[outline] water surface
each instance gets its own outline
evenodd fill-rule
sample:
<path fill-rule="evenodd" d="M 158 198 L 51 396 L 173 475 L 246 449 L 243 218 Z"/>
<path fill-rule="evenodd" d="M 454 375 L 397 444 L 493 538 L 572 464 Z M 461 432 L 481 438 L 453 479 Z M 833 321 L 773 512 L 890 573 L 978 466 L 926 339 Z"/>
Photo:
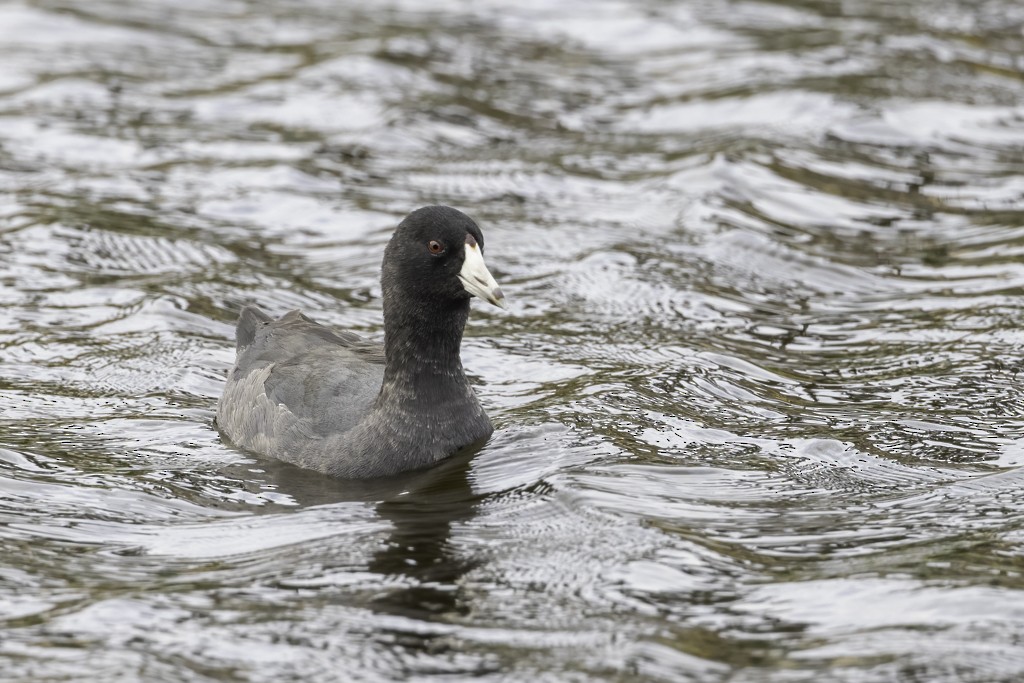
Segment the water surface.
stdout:
<path fill-rule="evenodd" d="M 136 2 L 46 0 L 0 4 L 0 658 L 1 680 L 210 681 L 350 680 L 639 681 L 1016 681 L 1024 677 L 1024 398 L 1021 393 L 1024 303 L 1024 8 L 1011 0 L 725 2 L 379 2 Z M 276 315 L 297 307 L 318 319 L 380 338 L 379 257 L 394 225 L 411 208 L 440 201 L 469 211 L 487 232 L 488 263 L 510 299 L 510 312 L 475 305 L 463 358 L 498 429 L 489 444 L 436 470 L 373 486 L 352 486 L 244 455 L 222 442 L 213 425 L 215 403 L 234 353 L 231 326 L 241 304 L 257 303 Z"/>

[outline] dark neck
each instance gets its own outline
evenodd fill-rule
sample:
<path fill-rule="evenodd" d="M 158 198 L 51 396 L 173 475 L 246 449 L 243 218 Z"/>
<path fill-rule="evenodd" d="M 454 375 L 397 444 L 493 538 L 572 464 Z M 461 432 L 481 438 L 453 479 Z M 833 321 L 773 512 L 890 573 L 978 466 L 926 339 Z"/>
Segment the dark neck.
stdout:
<path fill-rule="evenodd" d="M 385 338 L 385 387 L 389 384 L 412 388 L 419 386 L 432 386 L 440 388 L 448 384 L 461 385 L 466 382 L 461 363 L 460 346 L 469 311 L 469 300 L 425 304 L 420 306 L 397 304 L 398 298 L 385 291 L 384 306 Z M 402 302 L 410 302 L 403 297 Z"/>

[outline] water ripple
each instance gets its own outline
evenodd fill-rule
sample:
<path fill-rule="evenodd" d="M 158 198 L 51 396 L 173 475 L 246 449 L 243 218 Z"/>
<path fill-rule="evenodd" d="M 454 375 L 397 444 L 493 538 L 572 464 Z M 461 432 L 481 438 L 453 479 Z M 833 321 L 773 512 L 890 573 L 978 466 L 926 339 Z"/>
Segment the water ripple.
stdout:
<path fill-rule="evenodd" d="M 0 245 L 0 537 L 7 560 L 0 569 L 0 669 L 12 680 L 71 678 L 189 680 L 376 680 L 441 678 L 561 681 L 1017 681 L 1021 676 L 1020 488 L 1024 403 L 1019 392 L 1024 226 L 1022 10 L 1017 2 L 723 2 L 413 3 L 134 3 L 37 0 L 0 9 Z M 488 445 L 432 471 L 378 484 L 335 482 L 230 449 L 215 431 L 213 405 L 233 355 L 231 323 L 240 305 L 256 302 L 275 314 L 300 307 L 319 319 L 381 338 L 379 256 L 396 220 L 414 206 L 434 201 L 465 208 L 485 227 L 488 261 L 509 297 L 509 313 L 474 308 L 463 359 L 498 430 Z"/>

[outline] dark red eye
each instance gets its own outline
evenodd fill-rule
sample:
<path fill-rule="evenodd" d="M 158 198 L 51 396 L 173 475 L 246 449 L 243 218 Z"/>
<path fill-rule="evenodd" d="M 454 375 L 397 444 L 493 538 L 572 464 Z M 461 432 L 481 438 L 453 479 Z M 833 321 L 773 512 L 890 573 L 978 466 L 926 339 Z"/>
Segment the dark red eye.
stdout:
<path fill-rule="evenodd" d="M 445 249 L 443 245 L 439 242 L 435 240 L 431 240 L 428 244 L 429 251 L 433 254 L 441 254 Z"/>

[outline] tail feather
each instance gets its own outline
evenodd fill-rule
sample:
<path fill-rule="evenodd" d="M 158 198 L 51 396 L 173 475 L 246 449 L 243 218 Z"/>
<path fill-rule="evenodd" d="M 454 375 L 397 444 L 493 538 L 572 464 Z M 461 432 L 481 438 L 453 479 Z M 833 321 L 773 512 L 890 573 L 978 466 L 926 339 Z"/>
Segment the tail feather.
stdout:
<path fill-rule="evenodd" d="M 250 345 L 254 341 L 257 330 L 264 324 L 270 321 L 271 317 L 255 306 L 244 306 L 240 313 L 236 328 L 236 348 L 240 350 Z"/>

